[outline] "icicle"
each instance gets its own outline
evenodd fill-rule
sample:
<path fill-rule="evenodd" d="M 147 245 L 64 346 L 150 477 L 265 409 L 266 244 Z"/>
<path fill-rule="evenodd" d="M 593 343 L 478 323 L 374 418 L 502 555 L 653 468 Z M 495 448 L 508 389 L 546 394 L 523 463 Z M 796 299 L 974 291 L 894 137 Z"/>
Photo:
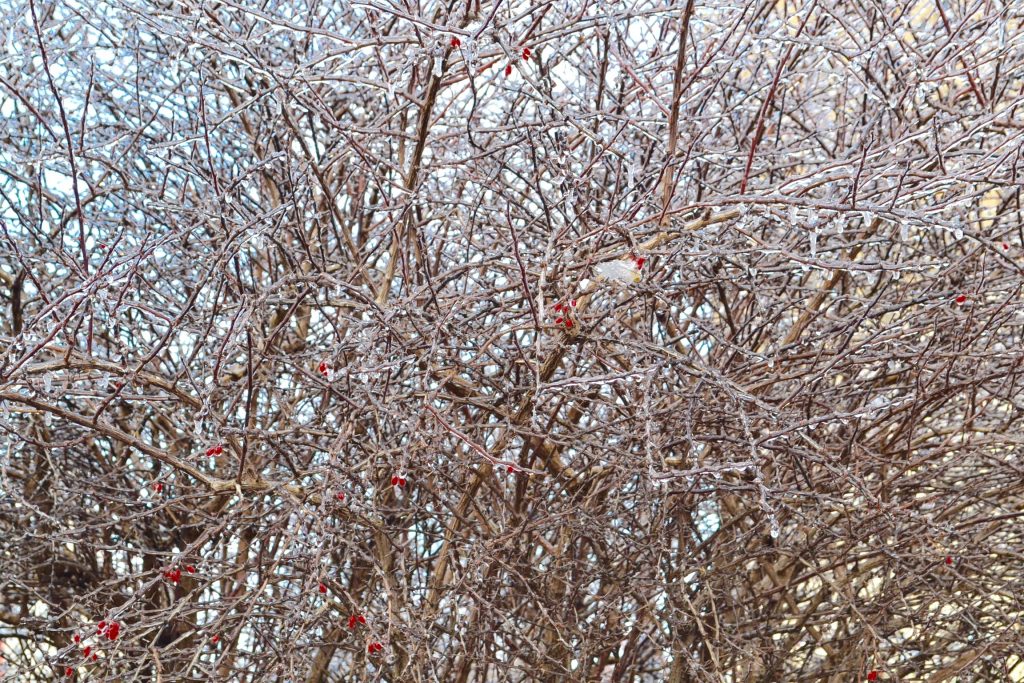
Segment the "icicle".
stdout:
<path fill-rule="evenodd" d="M 816 257 L 817 253 L 817 242 L 818 234 L 816 230 L 810 232 L 810 254 L 812 258 Z"/>

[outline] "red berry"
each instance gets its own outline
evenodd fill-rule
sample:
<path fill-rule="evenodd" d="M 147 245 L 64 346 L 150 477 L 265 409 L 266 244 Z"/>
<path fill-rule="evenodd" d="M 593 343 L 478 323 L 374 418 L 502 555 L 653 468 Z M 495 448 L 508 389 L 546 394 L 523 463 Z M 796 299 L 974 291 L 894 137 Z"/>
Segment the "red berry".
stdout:
<path fill-rule="evenodd" d="M 571 302 L 570 301 L 572 307 L 577 307 L 577 301 L 576 299 L 572 299 Z"/>
<path fill-rule="evenodd" d="M 365 616 L 359 614 L 356 618 L 360 624 L 366 624 L 366 620 Z"/>
<path fill-rule="evenodd" d="M 565 322 L 565 324 L 567 328 L 571 328 L 573 327 L 573 323 L 572 320 L 567 319 Z"/>
<path fill-rule="evenodd" d="M 528 61 L 529 60 L 531 55 L 531 51 L 530 48 L 524 48 L 522 52 L 522 56 L 524 61 Z"/>
<path fill-rule="evenodd" d="M 219 635 L 214 635 L 215 636 L 212 636 L 211 641 L 214 645 L 215 644 L 219 641 Z"/>
<path fill-rule="evenodd" d="M 510 465 L 507 468 L 508 473 L 513 473 L 516 471 L 514 467 Z"/>
<path fill-rule="evenodd" d="M 102 632 L 106 626 L 106 622 L 101 620 L 98 624 L 98 632 Z"/>
<path fill-rule="evenodd" d="M 953 563 L 953 559 L 951 556 L 947 556 L 946 555 L 945 560 L 946 565 L 952 565 Z"/>
<path fill-rule="evenodd" d="M 163 487 L 163 483 L 158 482 L 153 485 L 154 490 L 158 493 L 162 492 Z"/>
<path fill-rule="evenodd" d="M 98 657 L 97 653 L 93 653 L 91 657 L 92 661 L 97 661 Z"/>
<path fill-rule="evenodd" d="M 1003 250 L 1009 250 L 1009 244 L 1005 242 L 1003 242 L 1001 246 L 1002 246 Z"/>
<path fill-rule="evenodd" d="M 867 675 L 867 680 L 870 681 L 876 681 L 878 678 L 878 672 L 874 670 L 871 670 Z"/>
<path fill-rule="evenodd" d="M 214 450 L 214 455 L 219 455 L 223 453 L 223 448 L 221 445 L 217 445 Z"/>
<path fill-rule="evenodd" d="M 327 587 L 324 583 L 320 583 L 319 586 L 319 591 L 322 595 L 323 594 L 327 593 Z"/>
<path fill-rule="evenodd" d="M 391 478 L 391 485 L 394 486 L 398 485 L 399 481 L 399 477 L 396 475 Z"/>
<path fill-rule="evenodd" d="M 344 501 L 345 497 L 345 493 L 343 492 L 338 492 L 336 495 L 336 499 L 340 501 Z"/>
<path fill-rule="evenodd" d="M 461 42 L 459 38 L 457 37 L 452 37 L 450 43 L 451 47 L 454 48 L 458 48 L 461 46 Z"/>
<path fill-rule="evenodd" d="M 188 565 L 186 569 L 187 569 L 188 573 L 193 574 L 196 572 L 195 567 L 191 565 Z"/>
<path fill-rule="evenodd" d="M 645 258 L 640 257 L 642 258 L 637 258 L 635 261 L 636 264 L 638 269 L 642 269 L 643 266 L 645 262 Z"/>
<path fill-rule="evenodd" d="M 73 675 L 73 671 L 72 667 L 68 666 L 65 670 L 65 675 L 66 677 L 70 677 Z"/>
<path fill-rule="evenodd" d="M 506 77 L 510 76 L 512 72 L 512 65 L 508 64 L 506 67 L 504 72 Z"/>
<path fill-rule="evenodd" d="M 83 655 L 88 658 L 91 652 L 91 647 L 87 646 L 84 648 Z"/>
<path fill-rule="evenodd" d="M 955 300 L 957 304 L 961 304 L 965 303 L 967 299 L 966 295 L 961 294 L 956 297 Z"/>
<path fill-rule="evenodd" d="M 80 642 L 81 641 L 81 637 L 79 634 L 75 634 L 73 637 L 73 639 L 76 644 Z"/>
<path fill-rule="evenodd" d="M 555 324 L 560 324 L 563 322 L 563 318 L 559 317 L 555 319 Z"/>
<path fill-rule="evenodd" d="M 113 641 L 117 639 L 119 633 L 120 625 L 116 622 L 112 622 L 107 629 L 107 636 L 109 640 Z"/>
<path fill-rule="evenodd" d="M 399 487 L 404 487 L 406 484 L 406 479 L 402 477 L 399 477 L 398 482 Z"/>
<path fill-rule="evenodd" d="M 558 303 L 554 305 L 553 310 L 557 312 L 560 312 L 564 306 L 560 303 Z"/>
<path fill-rule="evenodd" d="M 348 621 L 348 626 L 351 630 L 352 629 L 354 628 L 356 624 L 357 618 L 355 615 L 351 615 Z"/>

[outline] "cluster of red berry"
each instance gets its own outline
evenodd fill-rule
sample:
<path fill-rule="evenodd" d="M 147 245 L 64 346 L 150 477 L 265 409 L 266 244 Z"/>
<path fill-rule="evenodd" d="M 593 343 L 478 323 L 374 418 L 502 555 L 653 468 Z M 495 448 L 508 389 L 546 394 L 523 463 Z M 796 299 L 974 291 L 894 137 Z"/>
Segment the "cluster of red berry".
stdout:
<path fill-rule="evenodd" d="M 525 47 L 522 51 L 521 56 L 524 61 L 529 61 L 532 54 L 530 47 Z M 506 77 L 511 75 L 513 68 L 512 63 L 507 64 L 504 72 Z"/>
<path fill-rule="evenodd" d="M 406 484 L 406 478 L 402 477 L 396 475 L 391 478 L 391 486 L 404 487 Z"/>
<path fill-rule="evenodd" d="M 350 629 L 354 629 L 357 623 L 366 625 L 366 620 L 365 616 L 360 614 L 360 615 L 351 615 L 348 621 L 348 626 Z"/>
<path fill-rule="evenodd" d="M 575 309 L 577 305 L 577 301 L 573 298 L 568 305 L 561 303 L 557 303 L 553 306 L 553 310 L 560 315 L 554 319 L 555 324 L 564 324 L 567 329 L 571 329 L 573 327 L 574 323 L 571 317 L 573 309 Z"/>
<path fill-rule="evenodd" d="M 181 575 L 182 573 L 180 569 L 171 569 L 164 572 L 164 577 L 176 585 L 180 582 Z M 186 571 L 190 574 L 194 574 L 196 570 L 195 566 L 191 565 L 186 565 Z"/>
<path fill-rule="evenodd" d="M 94 662 L 98 660 L 98 653 L 93 651 L 92 647 L 87 645 L 82 650 L 82 656 L 86 663 L 90 660 Z M 65 676 L 71 677 L 74 673 L 74 668 L 70 666 L 67 666 L 64 671 Z M 81 643 L 82 639 L 79 634 L 75 634 L 73 637 L 74 642 L 76 645 Z M 104 624 L 104 621 L 99 623 Z"/>
<path fill-rule="evenodd" d="M 106 636 L 108 640 L 113 641 L 117 639 L 120 629 L 120 625 L 115 621 L 108 622 L 104 621 L 99 621 L 97 628 L 97 633 Z"/>

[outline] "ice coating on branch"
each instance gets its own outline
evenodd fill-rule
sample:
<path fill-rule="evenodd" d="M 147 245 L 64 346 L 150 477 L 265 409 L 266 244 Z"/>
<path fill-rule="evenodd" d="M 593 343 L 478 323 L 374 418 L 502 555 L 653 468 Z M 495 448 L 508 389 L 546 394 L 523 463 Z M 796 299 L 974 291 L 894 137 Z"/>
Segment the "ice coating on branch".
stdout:
<path fill-rule="evenodd" d="M 431 50 L 433 61 L 432 75 L 436 78 L 440 78 L 442 74 L 442 51 L 440 45 L 435 44 Z"/>
<path fill-rule="evenodd" d="M 639 282 L 641 278 L 640 271 L 636 263 L 629 260 L 618 260 L 597 264 L 595 267 L 595 273 L 600 279 L 617 281 L 629 284 Z"/>

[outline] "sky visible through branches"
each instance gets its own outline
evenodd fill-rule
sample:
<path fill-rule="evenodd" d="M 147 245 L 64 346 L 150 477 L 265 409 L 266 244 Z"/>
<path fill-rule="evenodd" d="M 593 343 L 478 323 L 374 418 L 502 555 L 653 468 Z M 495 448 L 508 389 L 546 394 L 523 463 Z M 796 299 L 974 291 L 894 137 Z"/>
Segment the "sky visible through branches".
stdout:
<path fill-rule="evenodd" d="M 264 0 L 0 0 L 0 679 L 13 681 L 548 682 L 1023 681 L 1024 543 L 1022 230 L 1024 6 L 1012 0 L 545 0 Z"/>

